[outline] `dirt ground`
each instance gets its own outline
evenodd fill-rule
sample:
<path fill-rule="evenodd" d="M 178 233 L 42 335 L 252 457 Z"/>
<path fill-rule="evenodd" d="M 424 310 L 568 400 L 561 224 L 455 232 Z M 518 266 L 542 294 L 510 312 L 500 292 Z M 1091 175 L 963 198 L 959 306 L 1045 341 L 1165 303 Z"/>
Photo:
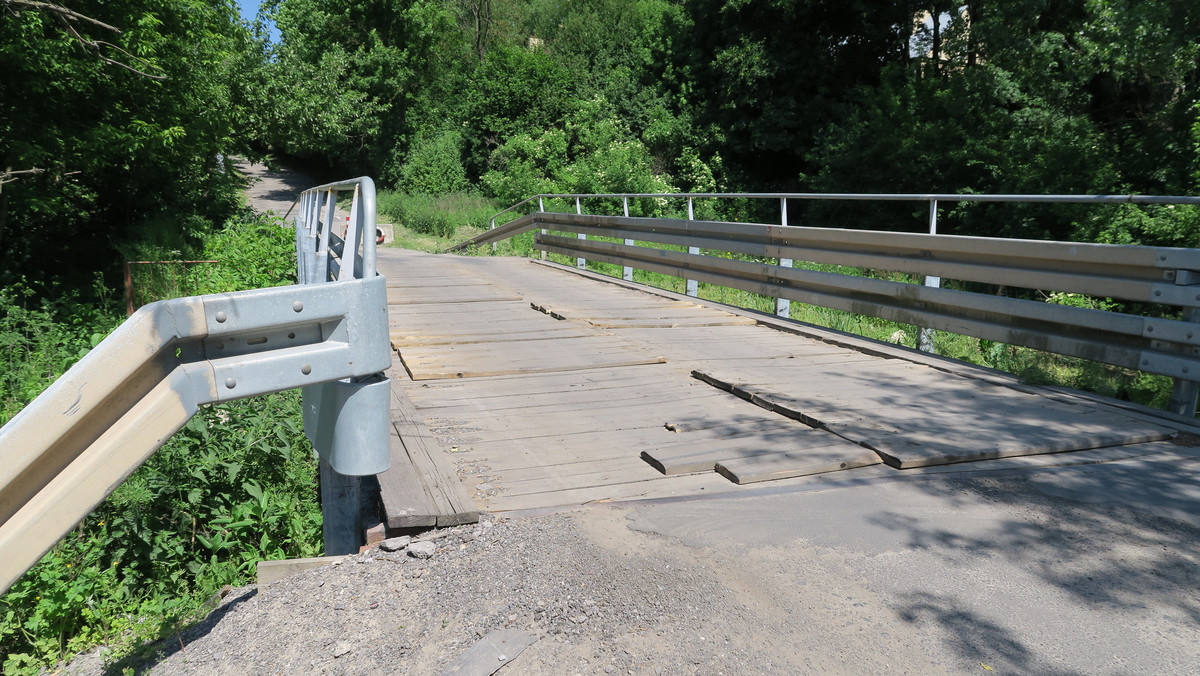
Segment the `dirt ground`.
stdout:
<path fill-rule="evenodd" d="M 826 481 L 773 494 L 588 507 L 565 513 L 503 518 L 424 534 L 434 552 L 429 559 L 379 549 L 266 585 L 235 590 L 207 620 L 162 643 L 157 656 L 145 662 L 75 664 L 66 673 L 120 673 L 125 667 L 156 674 L 439 674 L 497 629 L 526 633 L 532 646 L 469 673 L 531 674 L 795 674 L 799 673 L 998 674 L 1188 674 L 1200 660 L 1200 466 L 1196 448 L 1104 464 L 1036 470 L 925 475 L 875 483 Z"/>

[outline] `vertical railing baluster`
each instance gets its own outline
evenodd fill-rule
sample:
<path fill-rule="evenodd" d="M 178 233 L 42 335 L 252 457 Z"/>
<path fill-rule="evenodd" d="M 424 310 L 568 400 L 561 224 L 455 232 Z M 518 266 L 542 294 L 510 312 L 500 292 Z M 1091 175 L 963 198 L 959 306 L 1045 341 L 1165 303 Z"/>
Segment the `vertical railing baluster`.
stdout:
<path fill-rule="evenodd" d="M 339 274 L 339 281 L 354 279 L 356 264 L 358 244 L 358 233 L 361 217 L 359 202 L 360 193 L 359 186 L 355 185 L 350 213 L 345 233 L 343 249 L 341 259 L 341 268 Z"/>
<path fill-rule="evenodd" d="M 576 263 L 577 268 L 581 270 L 586 270 L 586 259 L 578 256 Z M 576 214 L 581 216 L 581 203 L 579 197 L 575 197 Z M 586 240 L 587 238 L 586 234 L 581 233 L 577 235 L 577 240 Z"/>
<path fill-rule="evenodd" d="M 928 328 L 919 328 L 917 346 L 919 350 L 931 353 L 935 351 L 934 344 L 935 330 Z M 938 206 L 936 198 L 929 201 L 929 234 L 933 235 L 937 235 L 937 222 Z M 924 277 L 923 283 L 925 287 L 940 288 L 941 277 L 929 275 Z"/>
<path fill-rule="evenodd" d="M 538 210 L 540 214 L 545 211 L 544 205 L 544 201 L 543 197 L 539 195 L 538 198 Z M 540 253 L 541 260 L 545 261 L 547 258 L 547 252 L 543 249 Z M 543 228 L 540 231 L 544 237 L 547 233 L 547 229 Z"/>
<path fill-rule="evenodd" d="M 626 281 L 633 281 L 633 268 L 630 266 L 624 266 L 622 270 L 622 278 Z M 627 195 L 622 198 L 623 204 L 623 216 L 628 219 L 629 216 L 629 199 Z M 635 243 L 633 239 L 626 238 L 623 243 L 627 246 L 633 246 Z"/>
<path fill-rule="evenodd" d="M 790 300 L 785 298 L 775 298 L 775 312 L 777 316 L 785 318 L 790 318 Z M 789 225 L 788 220 L 787 201 L 786 197 L 780 197 L 781 221 L 781 225 L 785 227 Z M 790 269 L 793 265 L 792 258 L 779 258 L 779 266 Z"/>
<path fill-rule="evenodd" d="M 691 279 L 686 279 L 686 295 L 693 297 L 698 297 L 698 284 L 697 280 Z M 688 221 L 693 221 L 694 217 L 693 198 L 689 196 L 687 199 L 687 217 Z M 697 247 L 688 247 L 688 254 L 698 255 L 701 250 Z"/>

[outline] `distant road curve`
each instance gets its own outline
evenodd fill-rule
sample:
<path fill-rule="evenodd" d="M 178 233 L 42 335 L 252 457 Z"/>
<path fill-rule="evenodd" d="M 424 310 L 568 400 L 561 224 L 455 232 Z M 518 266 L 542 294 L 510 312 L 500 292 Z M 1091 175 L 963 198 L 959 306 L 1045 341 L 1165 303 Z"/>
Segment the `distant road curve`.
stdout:
<path fill-rule="evenodd" d="M 316 185 L 315 181 L 305 174 L 287 169 L 272 170 L 263 164 L 253 164 L 242 158 L 233 158 L 233 163 L 236 168 L 247 180 L 247 186 L 244 191 L 247 202 L 254 210 L 263 213 L 273 211 L 281 217 L 285 215 L 298 195 L 303 190 Z"/>

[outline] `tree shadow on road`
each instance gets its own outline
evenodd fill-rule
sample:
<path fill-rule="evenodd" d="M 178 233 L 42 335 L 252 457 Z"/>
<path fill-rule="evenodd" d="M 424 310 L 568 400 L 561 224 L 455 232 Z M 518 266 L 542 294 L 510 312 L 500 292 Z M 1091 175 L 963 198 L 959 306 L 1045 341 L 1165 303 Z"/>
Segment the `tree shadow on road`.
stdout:
<path fill-rule="evenodd" d="M 995 504 L 999 513 L 1014 515 L 984 533 L 963 533 L 932 519 L 887 512 L 867 517 L 870 523 L 907 534 L 907 548 L 926 551 L 956 566 L 968 559 L 998 558 L 1065 593 L 1076 606 L 1112 617 L 1152 616 L 1185 635 L 1200 623 L 1200 462 L 1187 448 L 1182 456 L 1166 455 L 1112 463 L 987 476 L 950 475 L 941 480 L 911 482 L 919 490 L 943 498 L 954 492 L 977 504 Z M 1048 665 L 1035 662 L 1027 649 L 1004 628 L 973 614 L 962 599 L 924 592 L 902 597 L 896 610 L 907 622 L 931 622 L 941 626 L 950 646 L 965 658 L 975 659 L 980 655 L 995 654 L 1023 673 L 1047 673 Z"/>

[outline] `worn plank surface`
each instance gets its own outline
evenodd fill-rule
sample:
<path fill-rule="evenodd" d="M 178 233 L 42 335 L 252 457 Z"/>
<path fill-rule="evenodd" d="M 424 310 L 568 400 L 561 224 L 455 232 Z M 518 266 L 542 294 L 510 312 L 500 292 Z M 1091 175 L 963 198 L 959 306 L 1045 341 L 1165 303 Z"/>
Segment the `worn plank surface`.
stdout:
<path fill-rule="evenodd" d="M 489 676 L 510 663 L 514 659 L 527 647 L 537 641 L 537 637 L 517 629 L 499 629 L 489 632 L 481 638 L 442 672 L 442 676 Z"/>
<path fill-rule="evenodd" d="M 451 526 L 478 521 L 478 511 L 454 470 L 449 460 L 423 422 L 420 415 L 404 393 L 401 385 L 403 378 L 393 377 L 392 421 L 411 464 L 416 471 L 426 503 L 432 507 L 437 526 Z M 413 496 L 413 501 L 420 502 L 419 496 Z M 389 511 L 388 516 L 390 526 L 392 515 Z"/>
<path fill-rule="evenodd" d="M 563 269 L 516 259 L 439 256 L 383 248 L 378 263 L 389 284 L 389 328 L 404 370 L 393 381 L 398 452 L 408 471 L 380 476 L 389 525 L 426 519 L 448 524 L 461 513 L 536 510 L 610 501 L 673 497 L 747 489 L 768 480 L 779 486 L 829 479 L 830 472 L 869 474 L 953 462 L 1125 444 L 1171 436 L 1176 427 L 1153 412 L 1124 410 L 1083 397 L 1027 386 L 982 369 L 922 356 L 898 347 L 797 325 L 668 293 L 650 293 Z"/>
<path fill-rule="evenodd" d="M 773 366 L 695 371 L 694 376 L 775 412 L 829 431 L 878 452 L 889 465 L 902 468 L 1140 443 L 1170 438 L 1177 432 L 1168 426 L 1138 421 L 1116 412 L 1082 404 L 1067 404 L 992 384 L 908 365 L 882 363 L 873 367 L 856 365 L 836 371 L 818 370 L 822 377 L 813 378 L 814 369 L 790 367 L 786 359 Z"/>

